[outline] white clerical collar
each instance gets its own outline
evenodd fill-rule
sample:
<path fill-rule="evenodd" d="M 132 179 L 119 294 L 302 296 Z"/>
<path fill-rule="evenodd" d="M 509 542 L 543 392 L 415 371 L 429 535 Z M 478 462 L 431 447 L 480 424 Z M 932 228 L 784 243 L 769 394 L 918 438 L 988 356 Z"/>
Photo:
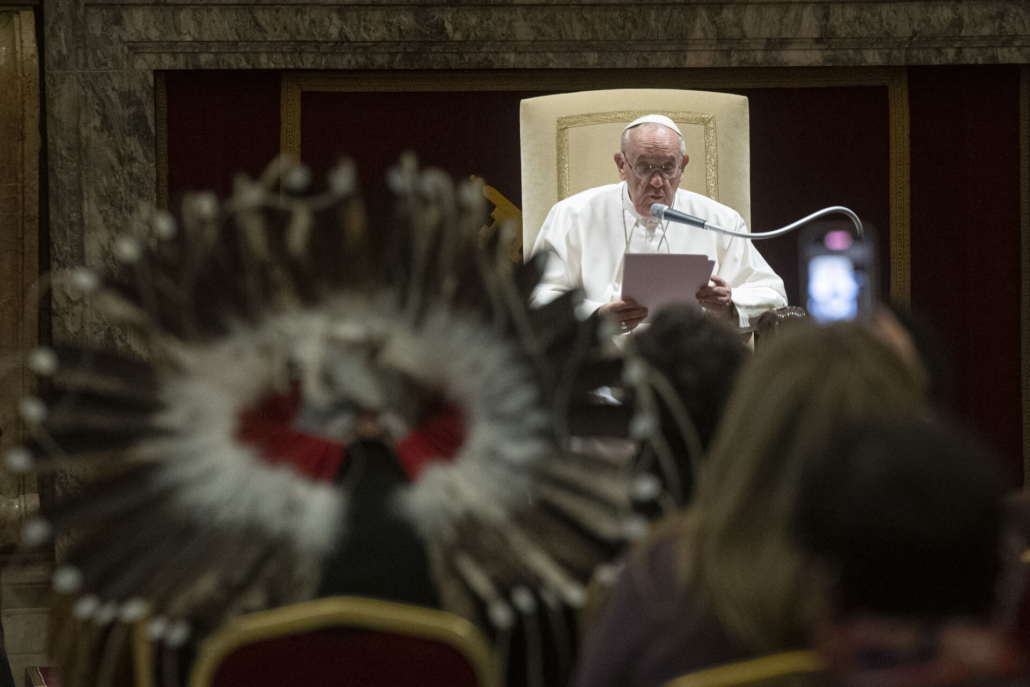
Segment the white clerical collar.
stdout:
<path fill-rule="evenodd" d="M 629 195 L 627 182 L 622 181 L 622 200 L 624 211 L 628 213 L 632 219 L 649 229 L 653 229 L 659 225 L 659 220 L 649 215 L 646 217 L 641 216 L 637 211 Z"/>

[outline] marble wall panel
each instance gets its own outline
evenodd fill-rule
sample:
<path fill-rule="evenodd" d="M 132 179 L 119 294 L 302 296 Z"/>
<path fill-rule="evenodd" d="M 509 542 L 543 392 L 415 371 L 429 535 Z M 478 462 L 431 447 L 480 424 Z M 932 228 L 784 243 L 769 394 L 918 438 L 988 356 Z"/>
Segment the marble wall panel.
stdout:
<path fill-rule="evenodd" d="M 90 69 L 137 68 L 235 68 L 256 66 L 282 68 L 467 68 L 800 66 L 1022 61 L 1030 54 L 1030 7 L 1020 2 L 900 2 L 862 3 L 846 2 L 649 4 L 617 3 L 578 6 L 572 2 L 475 6 L 425 4 L 358 7 L 335 3 L 306 3 L 301 11 L 289 4 L 171 3 L 125 5 L 94 0 L 81 6 L 82 12 L 63 27 L 77 26 L 76 39 L 67 43 L 69 62 L 85 62 Z M 90 50 L 78 49 L 84 40 Z"/>
<path fill-rule="evenodd" d="M 75 267 L 106 268 L 114 267 L 108 245 L 155 196 L 154 122 L 151 71 L 112 71 L 48 73 L 47 82 L 50 129 L 49 138 L 66 136 L 73 145 L 56 148 L 50 157 L 51 237 L 51 264 L 56 274 L 63 275 Z M 53 339 L 59 343 L 84 338 L 102 345 L 120 347 L 128 344 L 125 333 L 109 325 L 88 307 L 66 279 L 54 279 L 54 306 Z"/>

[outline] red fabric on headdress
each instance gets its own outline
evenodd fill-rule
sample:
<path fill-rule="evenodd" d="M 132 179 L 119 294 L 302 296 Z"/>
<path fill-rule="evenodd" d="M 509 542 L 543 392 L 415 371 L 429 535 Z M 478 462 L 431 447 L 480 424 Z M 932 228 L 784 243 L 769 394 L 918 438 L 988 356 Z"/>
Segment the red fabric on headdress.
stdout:
<path fill-rule="evenodd" d="M 302 404 L 300 390 L 295 390 L 289 394 L 269 396 L 240 415 L 237 436 L 238 440 L 259 450 L 263 458 L 272 464 L 290 466 L 298 472 L 313 479 L 332 482 L 341 468 L 346 446 L 342 443 L 298 431 L 293 427 L 293 421 Z M 443 400 L 436 400 L 430 404 L 425 422 L 395 444 L 394 449 L 410 480 L 415 482 L 426 467 L 433 462 L 452 460 L 464 442 L 465 434 L 465 419 L 458 406 Z"/>
<path fill-rule="evenodd" d="M 465 441 L 465 419 L 458 405 L 442 400 L 436 400 L 430 404 L 426 420 L 419 426 L 396 444 L 395 451 L 410 480 L 415 482 L 426 467 L 433 462 L 452 460 Z"/>
<path fill-rule="evenodd" d="M 332 482 L 340 469 L 345 447 L 343 443 L 297 431 L 293 426 L 294 419 L 301 406 L 302 400 L 298 389 L 289 394 L 268 396 L 255 406 L 240 413 L 237 440 L 259 450 L 263 458 L 271 464 L 290 466 L 301 474 L 320 481 Z"/>

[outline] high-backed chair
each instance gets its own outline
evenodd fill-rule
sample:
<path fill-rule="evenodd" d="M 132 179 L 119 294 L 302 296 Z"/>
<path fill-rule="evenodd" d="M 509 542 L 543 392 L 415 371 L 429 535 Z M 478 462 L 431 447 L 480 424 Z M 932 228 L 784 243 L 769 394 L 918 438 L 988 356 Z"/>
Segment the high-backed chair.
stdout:
<path fill-rule="evenodd" d="M 309 687 L 313 685 L 347 684 L 374 687 L 404 687 L 411 685 L 470 687 L 499 687 L 497 668 L 488 642 L 472 624 L 462 618 L 440 611 L 373 599 L 334 596 L 233 619 L 202 643 L 190 676 L 189 687 L 226 687 L 245 684 L 249 687 Z"/>
<path fill-rule="evenodd" d="M 623 89 L 572 93 L 526 99 L 521 102 L 521 131 L 523 239 L 524 255 L 528 256 L 549 210 L 558 201 L 583 190 L 619 181 L 618 172 L 612 156 L 619 151 L 621 134 L 626 124 L 645 114 L 663 114 L 676 122 L 683 134 L 689 159 L 680 188 L 703 194 L 736 210 L 750 226 L 750 173 L 748 101 L 746 97 L 712 92 L 658 89 Z"/>

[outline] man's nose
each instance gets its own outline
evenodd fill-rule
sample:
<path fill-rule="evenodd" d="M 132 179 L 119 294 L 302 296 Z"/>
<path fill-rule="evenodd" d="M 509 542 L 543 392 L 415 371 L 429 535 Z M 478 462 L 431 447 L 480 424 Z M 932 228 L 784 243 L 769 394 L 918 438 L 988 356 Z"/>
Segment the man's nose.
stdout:
<path fill-rule="evenodd" d="M 649 183 L 650 185 L 656 188 L 661 188 L 665 182 L 663 178 L 660 173 L 656 173 L 651 176 Z"/>

